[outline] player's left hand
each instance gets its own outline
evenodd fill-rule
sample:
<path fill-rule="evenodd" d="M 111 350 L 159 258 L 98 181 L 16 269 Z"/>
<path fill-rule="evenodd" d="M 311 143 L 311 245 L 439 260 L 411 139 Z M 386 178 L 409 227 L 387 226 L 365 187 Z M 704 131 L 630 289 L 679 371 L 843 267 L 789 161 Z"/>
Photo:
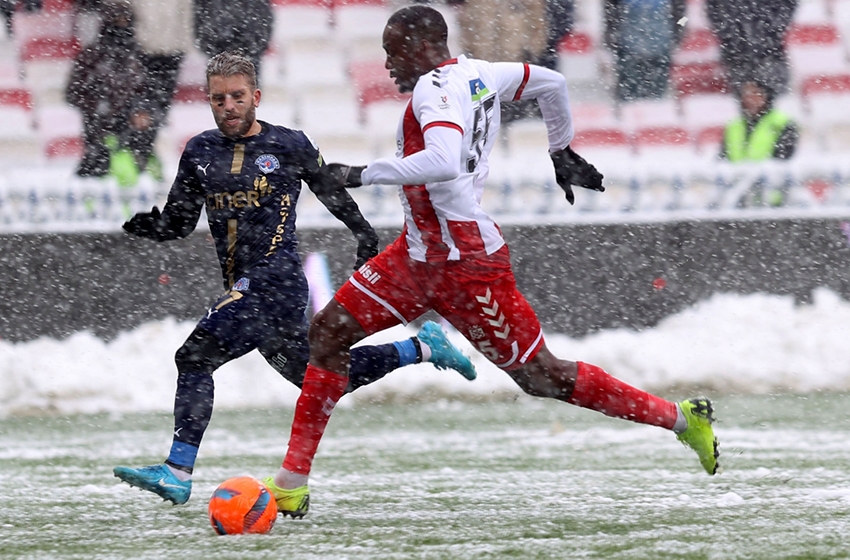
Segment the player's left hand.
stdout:
<path fill-rule="evenodd" d="M 158 207 L 154 206 L 151 212 L 147 213 L 137 213 L 129 220 L 122 225 L 123 229 L 130 234 L 140 237 L 154 237 L 156 224 L 160 221 L 161 215 Z"/>
<path fill-rule="evenodd" d="M 369 230 L 357 236 L 358 240 L 357 258 L 354 270 L 358 269 L 366 263 L 370 259 L 379 253 L 379 245 L 380 241 L 378 236 L 374 229 L 369 228 Z"/>
<path fill-rule="evenodd" d="M 327 166 L 330 175 L 336 184 L 348 188 L 356 188 L 362 186 L 361 174 L 366 166 L 353 166 L 337 163 L 329 163 Z"/>
<path fill-rule="evenodd" d="M 605 190 L 602 184 L 603 175 L 591 164 L 586 161 L 568 146 L 562 150 L 550 153 L 555 169 L 557 183 L 565 192 L 566 198 L 570 204 L 574 204 L 575 196 L 572 190 L 572 185 L 578 186 L 601 192 Z"/>

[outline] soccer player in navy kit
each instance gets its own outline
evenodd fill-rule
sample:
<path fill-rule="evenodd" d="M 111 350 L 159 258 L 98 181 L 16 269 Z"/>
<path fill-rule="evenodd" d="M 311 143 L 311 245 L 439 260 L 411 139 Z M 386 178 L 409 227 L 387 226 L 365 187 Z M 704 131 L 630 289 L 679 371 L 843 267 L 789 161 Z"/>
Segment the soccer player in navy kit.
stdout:
<path fill-rule="evenodd" d="M 238 54 L 223 53 L 211 59 L 207 67 L 210 105 L 218 128 L 201 133 L 188 142 L 163 211 L 137 214 L 122 227 L 132 235 L 163 241 L 186 237 L 193 231 L 204 208 L 221 266 L 225 291 L 211 307 L 175 355 L 178 375 L 174 407 L 174 434 L 171 450 L 164 463 L 140 468 L 115 467 L 114 476 L 176 504 L 186 503 L 191 493 L 191 476 L 201 440 L 212 415 L 214 393 L 213 372 L 224 364 L 255 349 L 284 377 L 301 388 L 309 354 L 306 313 L 308 286 L 298 254 L 295 232 L 296 207 L 303 180 L 334 216 L 344 223 L 358 239 L 357 267 L 379 252 L 377 235 L 346 190 L 332 180 L 316 145 L 302 132 L 256 120 L 255 112 L 260 100 L 253 63 Z M 350 391 L 380 378 L 397 367 L 428 360 L 440 369 L 453 368 L 470 380 L 476 376 L 470 360 L 449 343 L 441 328 L 428 321 L 414 338 L 389 344 L 359 348 L 352 353 Z"/>

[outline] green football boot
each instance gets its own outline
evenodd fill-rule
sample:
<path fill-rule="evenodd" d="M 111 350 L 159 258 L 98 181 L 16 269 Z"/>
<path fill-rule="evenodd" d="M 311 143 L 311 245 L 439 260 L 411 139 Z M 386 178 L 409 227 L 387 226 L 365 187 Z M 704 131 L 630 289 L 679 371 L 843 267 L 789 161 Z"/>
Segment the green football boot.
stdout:
<path fill-rule="evenodd" d="M 292 489 L 284 489 L 280 488 L 274 483 L 274 479 L 270 476 L 262 480 L 274 497 L 278 507 L 278 511 L 285 516 L 289 515 L 293 518 L 302 518 L 307 514 L 309 507 L 309 489 L 307 485 Z"/>
<path fill-rule="evenodd" d="M 688 425 L 685 431 L 677 435 L 677 439 L 685 445 L 691 448 L 698 454 L 701 464 L 709 475 L 713 475 L 721 471 L 718 459 L 720 455 L 718 441 L 713 432 L 712 424 L 715 420 L 713 416 L 713 409 L 710 399 L 699 397 L 682 401 L 678 405 L 686 419 Z"/>

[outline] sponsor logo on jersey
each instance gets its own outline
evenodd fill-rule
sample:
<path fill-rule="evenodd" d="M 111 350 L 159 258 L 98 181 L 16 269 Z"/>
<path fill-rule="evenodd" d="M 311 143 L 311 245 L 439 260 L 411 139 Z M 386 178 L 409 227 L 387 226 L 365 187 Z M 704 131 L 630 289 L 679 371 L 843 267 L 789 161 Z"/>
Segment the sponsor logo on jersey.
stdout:
<path fill-rule="evenodd" d="M 450 104 L 448 102 L 448 96 L 446 95 L 442 95 L 439 97 L 440 103 L 438 104 L 438 108 L 442 110 L 446 110 L 450 108 Z"/>
<path fill-rule="evenodd" d="M 471 93 L 472 101 L 478 101 L 480 100 L 489 93 L 489 91 L 486 86 L 479 77 L 474 80 L 469 81 Z"/>
<path fill-rule="evenodd" d="M 247 277 L 242 277 L 233 285 L 232 290 L 242 292 L 248 291 L 250 285 L 250 281 Z"/>
<path fill-rule="evenodd" d="M 267 154 L 263 154 L 258 157 L 255 162 L 261 172 L 265 174 L 271 173 L 280 168 L 280 164 L 278 159 L 273 155 Z"/>

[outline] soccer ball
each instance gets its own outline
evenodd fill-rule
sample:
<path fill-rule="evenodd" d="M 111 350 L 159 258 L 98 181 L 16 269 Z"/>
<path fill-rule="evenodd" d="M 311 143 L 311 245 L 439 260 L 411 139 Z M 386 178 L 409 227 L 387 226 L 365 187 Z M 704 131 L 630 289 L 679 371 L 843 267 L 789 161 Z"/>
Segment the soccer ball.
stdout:
<path fill-rule="evenodd" d="M 268 533 L 273 527 L 277 517 L 278 511 L 275 499 L 266 486 L 257 479 L 247 476 L 242 476 L 229 479 L 220 484 L 211 497 L 208 506 L 210 522 L 217 534 Z"/>

